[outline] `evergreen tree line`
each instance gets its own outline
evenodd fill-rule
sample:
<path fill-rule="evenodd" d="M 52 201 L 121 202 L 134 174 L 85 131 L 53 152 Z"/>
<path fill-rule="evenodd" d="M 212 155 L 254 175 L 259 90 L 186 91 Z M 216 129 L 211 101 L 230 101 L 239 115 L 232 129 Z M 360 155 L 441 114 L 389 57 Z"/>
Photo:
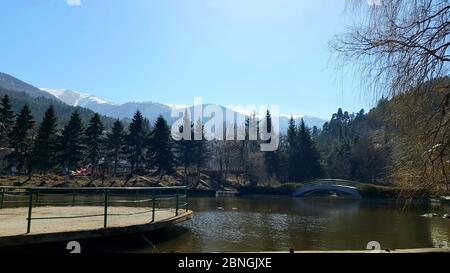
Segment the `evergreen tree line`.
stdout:
<path fill-rule="evenodd" d="M 322 128 L 308 128 L 302 119 L 298 125 L 293 118 L 290 119 L 287 133 L 280 136 L 280 145 L 276 151 L 260 152 L 260 143 L 272 141 L 249 141 L 249 127 L 252 122 L 257 124 L 257 135 L 263 122 L 268 132 L 272 134 L 272 117 L 268 110 L 263 121 L 258 121 L 254 116 L 247 118 L 245 131 L 247 136 L 245 141 L 206 141 L 204 136 L 195 136 L 195 132 L 203 132 L 203 124 L 199 121 L 191 122 L 186 114 L 179 131 L 179 141 L 172 140 L 170 127 L 161 115 L 152 126 L 137 110 L 128 126 L 116 119 L 111 129 L 106 130 L 99 114 L 95 113 L 85 125 L 78 111 L 73 112 L 68 122 L 60 127 L 52 105 L 47 109 L 41 122 L 38 125 L 26 103 L 17 114 L 12 110 L 9 98 L 6 94 L 0 101 L 0 145 L 12 149 L 3 166 L 8 168 L 15 167 L 18 174 L 27 174 L 30 178 L 33 172 L 45 175 L 50 171 L 66 175 L 80 167 L 88 166 L 93 180 L 98 174 L 97 169 L 106 170 L 115 177 L 119 168 L 123 171 L 123 162 L 127 162 L 126 171 L 131 175 L 144 173 L 150 169 L 161 175 L 173 174 L 177 167 L 183 170 L 185 178 L 193 173 L 199 178 L 201 171 L 212 171 L 218 173 L 218 188 L 225 186 L 229 174 L 234 173 L 253 185 L 269 182 L 299 182 L 321 177 L 367 180 L 375 179 L 383 176 L 387 162 L 386 149 L 377 149 L 372 137 L 368 134 L 370 125 L 368 115 L 362 110 L 356 114 L 349 114 L 339 109 Z"/>
<path fill-rule="evenodd" d="M 182 142 L 176 147 L 172 140 L 170 129 L 165 119 L 161 116 L 157 119 L 152 127 L 139 111 L 136 112 L 127 129 L 120 120 L 115 121 L 111 129 L 106 131 L 99 114 L 95 113 L 86 125 L 82 122 L 78 111 L 73 112 L 68 123 L 58 130 L 58 120 L 52 105 L 46 110 L 41 123 L 37 125 L 27 104 L 23 106 L 19 113 L 13 112 L 9 98 L 6 94 L 0 102 L 0 138 L 1 146 L 10 148 L 11 152 L 6 157 L 7 167 L 15 167 L 19 175 L 26 174 L 31 178 L 32 172 L 39 172 L 45 176 L 50 170 L 59 171 L 66 175 L 82 166 L 89 166 L 91 177 L 94 178 L 96 169 L 110 169 L 115 176 L 121 161 L 126 160 L 131 166 L 129 170 L 130 174 L 141 173 L 144 169 L 153 168 L 162 175 L 171 174 L 179 161 L 189 165 L 195 163 L 199 168 L 202 164 L 203 156 L 195 156 L 203 149 L 201 140 L 193 145 L 186 145 L 186 142 Z M 184 151 L 183 146 L 190 150 Z"/>
<path fill-rule="evenodd" d="M 350 114 L 340 108 L 333 114 L 331 120 L 325 123 L 322 129 L 315 134 L 315 138 L 317 141 L 317 146 L 322 156 L 321 163 L 325 170 L 324 175 L 330 178 L 334 178 L 349 179 L 364 182 L 376 182 L 381 180 L 385 181 L 389 172 L 391 148 L 389 144 L 389 140 L 385 135 L 383 127 L 384 121 L 380 121 L 380 117 L 376 116 L 376 111 L 372 111 L 368 114 L 362 109 L 357 113 Z"/>
<path fill-rule="evenodd" d="M 297 125 L 294 118 L 290 118 L 287 133 L 280 135 L 280 145 L 276 151 L 264 152 L 259 151 L 261 141 L 242 141 L 238 142 L 228 141 L 212 144 L 213 158 L 209 161 L 211 167 L 219 172 L 225 183 L 227 179 L 227 174 L 234 173 L 238 176 L 244 175 L 244 181 L 254 186 L 259 185 L 271 185 L 271 183 L 302 182 L 318 178 L 348 179 L 364 182 L 377 182 L 381 180 L 385 181 L 388 176 L 391 163 L 391 149 L 390 140 L 384 133 L 383 127 L 386 123 L 378 112 L 384 112 L 377 107 L 377 111 L 372 111 L 368 114 L 362 109 L 357 113 L 350 114 L 340 108 L 321 129 L 316 127 L 308 128 L 302 119 Z M 267 129 L 271 133 L 272 119 L 269 111 L 262 121 L 256 121 L 258 135 L 260 122 L 266 123 Z M 253 117 L 249 117 L 246 123 L 247 127 Z M 248 135 L 248 128 L 245 129 Z"/>
<path fill-rule="evenodd" d="M 8 95 L 13 112 L 18 113 L 26 103 L 33 116 L 36 121 L 42 121 L 45 112 L 51 104 L 58 118 L 58 129 L 62 129 L 62 125 L 68 123 L 72 112 L 77 109 L 82 120 L 86 125 L 95 112 L 92 110 L 78 106 L 71 106 L 57 100 L 43 97 L 32 97 L 26 93 L 13 90 L 10 90 L 0 87 L 0 99 L 7 95 Z M 102 121 L 106 128 L 111 128 L 116 119 L 109 117 L 101 116 Z"/>
<path fill-rule="evenodd" d="M 289 121 L 288 131 L 285 137 L 281 137 L 281 141 L 278 150 L 265 153 L 265 164 L 269 178 L 276 177 L 278 181 L 285 182 L 294 182 L 310 180 L 316 178 L 321 177 L 323 172 L 320 162 L 320 155 L 317 149 L 316 144 L 312 138 L 310 129 L 307 127 L 302 119 L 299 124 L 296 124 L 295 120 L 291 117 Z M 270 112 L 267 111 L 265 121 L 268 124 L 269 132 L 271 131 L 271 119 Z"/>
<path fill-rule="evenodd" d="M 311 131 L 305 124 L 303 120 L 298 124 L 291 118 L 287 134 L 282 134 L 278 135 L 273 130 L 271 113 L 267 111 L 265 117 L 261 120 L 256 119 L 255 114 L 248 117 L 245 124 L 246 140 L 242 141 L 217 141 L 210 144 L 212 153 L 212 157 L 209 161 L 209 167 L 219 172 L 219 178 L 223 183 L 227 183 L 228 174 L 232 173 L 236 175 L 238 182 L 243 175 L 244 183 L 254 186 L 261 185 L 272 186 L 277 183 L 294 182 L 299 182 L 309 180 L 323 176 L 323 170 L 320 159 L 321 158 Z M 280 141 L 278 148 L 274 151 L 261 152 L 260 148 L 262 143 L 270 143 L 273 137 L 278 137 Z M 256 128 L 257 140 L 249 140 L 250 131 L 249 130 L 250 124 L 256 124 Z M 271 138 L 262 141 L 259 135 L 262 125 Z"/>

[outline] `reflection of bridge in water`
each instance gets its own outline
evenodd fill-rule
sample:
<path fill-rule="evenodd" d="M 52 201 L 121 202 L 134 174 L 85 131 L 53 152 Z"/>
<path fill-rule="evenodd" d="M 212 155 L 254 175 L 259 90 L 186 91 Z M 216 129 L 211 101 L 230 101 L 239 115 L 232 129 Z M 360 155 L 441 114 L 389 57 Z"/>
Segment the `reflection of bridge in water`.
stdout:
<path fill-rule="evenodd" d="M 354 181 L 338 179 L 316 179 L 303 183 L 303 186 L 295 191 L 293 194 L 294 197 L 306 197 L 318 194 L 333 193 L 339 195 L 343 195 L 355 198 L 362 198 L 357 187 L 361 183 Z"/>

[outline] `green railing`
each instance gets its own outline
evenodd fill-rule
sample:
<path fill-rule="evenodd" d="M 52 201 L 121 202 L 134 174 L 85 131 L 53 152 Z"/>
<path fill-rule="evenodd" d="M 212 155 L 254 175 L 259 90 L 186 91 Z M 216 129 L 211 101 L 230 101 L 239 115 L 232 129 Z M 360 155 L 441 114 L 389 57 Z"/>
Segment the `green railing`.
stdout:
<path fill-rule="evenodd" d="M 72 188 L 62 187 L 16 187 L 0 186 L 0 209 L 7 207 L 20 207 L 27 206 L 27 233 L 30 233 L 32 220 L 42 220 L 72 218 L 82 218 L 103 216 L 104 228 L 108 228 L 108 216 L 114 216 L 115 214 L 108 213 L 108 208 L 115 205 L 126 206 L 132 205 L 150 208 L 147 211 L 127 214 L 127 215 L 149 213 L 149 220 L 154 222 L 157 208 L 160 209 L 165 205 L 169 208 L 174 210 L 175 216 L 179 215 L 180 210 L 188 210 L 187 193 L 187 189 L 185 186 L 169 187 L 101 187 L 97 188 L 89 187 Z M 32 217 L 33 208 L 39 206 L 78 206 L 103 206 L 104 209 L 102 214 L 96 214 L 72 216 L 36 217 Z M 58 199 L 56 200 L 49 200 L 50 197 Z"/>

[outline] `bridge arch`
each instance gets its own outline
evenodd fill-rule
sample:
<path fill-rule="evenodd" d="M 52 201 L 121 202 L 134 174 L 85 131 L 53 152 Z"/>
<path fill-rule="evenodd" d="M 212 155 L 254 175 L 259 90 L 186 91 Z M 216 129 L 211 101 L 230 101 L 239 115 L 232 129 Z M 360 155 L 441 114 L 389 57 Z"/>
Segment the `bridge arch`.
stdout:
<path fill-rule="evenodd" d="M 311 195 L 315 193 L 326 192 L 331 192 L 339 194 L 345 194 L 351 196 L 355 198 L 362 198 L 357 187 L 356 187 L 359 182 L 351 181 L 347 180 L 331 179 L 322 179 L 320 180 L 315 180 L 304 183 L 303 187 L 296 190 L 293 194 L 294 197 L 306 197 Z"/>

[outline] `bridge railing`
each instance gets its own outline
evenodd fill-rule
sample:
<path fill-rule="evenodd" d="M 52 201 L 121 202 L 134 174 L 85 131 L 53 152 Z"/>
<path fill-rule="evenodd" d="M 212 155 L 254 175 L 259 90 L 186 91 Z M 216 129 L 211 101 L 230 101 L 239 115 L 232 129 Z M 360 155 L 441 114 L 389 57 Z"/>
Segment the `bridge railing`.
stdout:
<path fill-rule="evenodd" d="M 305 197 L 315 193 L 325 192 L 329 193 L 330 191 L 336 193 L 353 196 L 357 198 L 361 198 L 360 194 L 357 187 L 361 183 L 353 181 L 337 179 L 319 179 L 311 181 L 302 184 L 302 186 L 298 188 L 291 194 L 295 197 Z"/>
<path fill-rule="evenodd" d="M 66 187 L 20 187 L 0 186 L 0 209 L 7 207 L 27 207 L 27 233 L 31 233 L 31 228 L 32 220 L 45 220 L 71 218 L 83 218 L 103 216 L 104 229 L 108 227 L 108 217 L 115 215 L 108 212 L 108 208 L 112 206 L 136 206 L 148 208 L 148 210 L 141 212 L 127 214 L 127 215 L 148 213 L 150 221 L 155 222 L 156 210 L 163 208 L 169 208 L 174 210 L 175 217 L 179 215 L 180 211 L 188 209 L 187 194 L 187 189 L 185 186 L 169 187 L 101 187 L 97 188 L 89 187 L 70 188 Z M 68 216 L 33 217 L 33 208 L 39 206 L 99 206 L 103 207 L 103 213 L 99 214 Z"/>
<path fill-rule="evenodd" d="M 314 185 L 334 185 L 351 186 L 355 186 L 363 184 L 360 182 L 342 179 L 315 179 L 313 180 L 306 181 L 302 183 L 303 186 Z"/>

